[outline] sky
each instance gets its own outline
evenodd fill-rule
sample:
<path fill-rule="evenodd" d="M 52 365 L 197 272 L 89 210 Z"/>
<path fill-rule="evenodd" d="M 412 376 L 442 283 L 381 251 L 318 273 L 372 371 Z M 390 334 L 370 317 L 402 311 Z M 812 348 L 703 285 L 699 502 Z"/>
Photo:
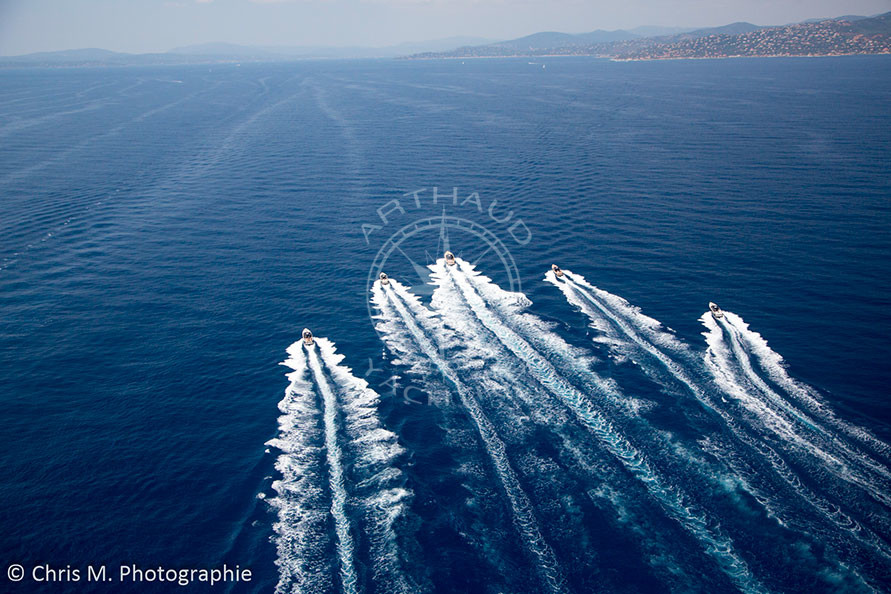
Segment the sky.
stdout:
<path fill-rule="evenodd" d="M 92 47 L 135 53 L 166 51 L 177 46 L 215 42 L 271 46 L 382 46 L 460 36 L 509 39 L 541 31 L 584 32 L 599 29 L 627 29 L 646 25 L 704 27 L 746 21 L 761 25 L 782 24 L 813 18 L 855 14 L 870 15 L 891 11 L 891 0 L 341 0 L 0 0 L 0 55 Z"/>

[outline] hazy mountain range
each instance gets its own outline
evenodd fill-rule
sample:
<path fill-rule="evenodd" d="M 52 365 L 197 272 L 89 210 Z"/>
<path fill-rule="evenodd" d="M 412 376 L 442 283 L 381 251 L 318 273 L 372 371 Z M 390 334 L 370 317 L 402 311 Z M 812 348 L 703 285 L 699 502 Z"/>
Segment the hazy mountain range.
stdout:
<path fill-rule="evenodd" d="M 581 47 L 596 44 L 637 40 L 672 35 L 682 38 L 691 38 L 700 37 L 716 34 L 735 34 L 757 30 L 759 26 L 748 23 L 735 23 L 718 27 L 703 29 L 678 29 L 668 30 L 656 27 L 647 27 L 631 30 L 618 30 L 612 31 L 598 30 L 581 34 L 571 34 L 556 32 L 541 32 L 511 40 L 486 44 L 486 47 L 503 48 L 520 52 L 530 50 L 539 50 L 564 47 Z M 640 29 L 649 30 L 646 34 L 640 33 Z"/>
<path fill-rule="evenodd" d="M 452 50 L 459 47 L 491 43 L 495 40 L 475 37 L 452 37 L 424 42 L 409 42 L 383 47 L 269 46 L 247 46 L 229 43 L 210 43 L 176 47 L 167 52 L 135 54 L 92 48 L 35 53 L 18 56 L 0 57 L 0 66 L 75 66 L 106 65 L 110 66 L 264 61 L 284 61 L 298 59 L 329 58 L 390 58 L 425 52 L 439 52 Z"/>
<path fill-rule="evenodd" d="M 573 35 L 563 33 L 545 32 L 507 41 L 474 46 L 467 46 L 446 52 L 429 52 L 410 56 L 414 58 L 461 58 L 559 55 L 583 55 L 605 57 L 616 59 L 658 59 L 781 56 L 817 56 L 891 53 L 891 13 L 869 17 L 851 15 L 827 19 L 812 19 L 804 22 L 777 26 L 760 26 L 744 22 L 739 22 L 717 27 L 646 36 L 637 35 L 634 31 L 595 31 L 590 33 Z"/>
<path fill-rule="evenodd" d="M 336 58 L 393 57 L 427 51 L 448 51 L 461 46 L 490 44 L 495 40 L 482 38 L 458 36 L 423 42 L 408 42 L 382 47 L 345 46 L 341 47 L 315 46 L 248 46 L 226 43 L 212 43 L 184 46 L 171 49 L 168 54 L 196 56 L 224 56 L 254 58 Z"/>
<path fill-rule="evenodd" d="M 598 55 L 607 57 L 637 59 L 668 57 L 712 57 L 724 55 L 760 55 L 746 50 L 746 43 L 764 43 L 764 38 L 799 36 L 812 29 L 825 37 L 831 29 L 839 39 L 867 35 L 873 42 L 868 51 L 859 51 L 857 45 L 824 43 L 819 51 L 825 53 L 884 53 L 885 41 L 891 42 L 889 14 L 872 17 L 850 15 L 828 19 L 815 19 L 777 27 L 766 27 L 743 22 L 702 29 L 674 27 L 645 26 L 629 30 L 597 30 L 586 33 L 541 32 L 515 39 L 502 41 L 470 37 L 453 37 L 417 43 L 403 43 L 385 47 L 247 46 L 228 43 L 211 43 L 178 47 L 162 53 L 132 54 L 93 48 L 35 53 L 19 56 L 0 57 L 0 67 L 165 65 L 240 62 L 268 62 L 304 59 L 343 58 L 392 58 L 396 57 L 435 58 L 484 57 L 534 55 Z M 779 45 L 787 52 L 774 55 L 796 55 L 795 51 L 809 52 L 810 46 L 799 43 L 797 51 L 787 39 Z"/>

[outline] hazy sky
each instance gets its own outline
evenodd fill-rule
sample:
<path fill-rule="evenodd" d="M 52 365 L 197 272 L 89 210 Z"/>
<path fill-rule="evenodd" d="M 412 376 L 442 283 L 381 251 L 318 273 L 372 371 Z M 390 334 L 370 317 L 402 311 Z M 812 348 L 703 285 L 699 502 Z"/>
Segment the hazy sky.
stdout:
<path fill-rule="evenodd" d="M 873 14 L 891 11 L 891 0 L 0 0 L 0 56 L 38 51 L 92 47 L 132 52 L 164 51 L 179 45 L 220 41 L 253 45 L 356 45 L 379 46 L 460 35 L 505 39 L 545 30 L 581 32 L 599 29 L 631 28 L 642 25 L 709 26 L 744 20 L 758 24 L 781 24 L 810 18 L 857 14 Z"/>

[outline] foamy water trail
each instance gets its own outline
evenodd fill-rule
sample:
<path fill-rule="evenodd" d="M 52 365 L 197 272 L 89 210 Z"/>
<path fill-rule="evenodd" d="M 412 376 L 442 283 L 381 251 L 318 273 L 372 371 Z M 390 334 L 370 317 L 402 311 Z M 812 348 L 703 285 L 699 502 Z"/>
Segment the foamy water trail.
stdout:
<path fill-rule="evenodd" d="M 821 458 L 828 468 L 840 478 L 860 486 L 881 503 L 891 506 L 891 486 L 888 482 L 889 470 L 863 453 L 855 451 L 845 443 L 837 439 L 825 428 L 819 425 L 804 412 L 796 410 L 783 395 L 778 394 L 755 370 L 748 352 L 744 344 L 743 332 L 747 332 L 747 326 L 737 315 L 726 311 L 724 327 L 727 331 L 731 351 L 736 364 L 751 387 L 763 397 L 761 401 L 773 406 L 775 411 L 784 412 L 824 439 L 822 443 L 818 443 L 808 435 L 801 437 L 797 434 L 792 437 L 784 436 L 799 443 L 804 449 Z M 724 332 L 720 329 L 721 325 L 709 315 L 703 317 L 702 322 L 711 329 L 706 335 L 710 350 L 714 353 L 718 341 L 724 339 Z M 838 451 L 838 456 L 825 450 L 831 447 Z M 721 358 L 725 365 L 731 365 L 727 358 Z"/>
<path fill-rule="evenodd" d="M 281 364 L 294 370 L 287 375 L 290 383 L 280 404 L 279 435 L 266 444 L 281 451 L 274 465 L 282 477 L 271 485 L 278 495 L 268 502 L 278 510 L 278 520 L 275 524 L 277 556 L 280 577 L 276 590 L 279 594 L 332 591 L 334 587 L 333 573 L 330 561 L 328 530 L 328 499 L 325 487 L 326 473 L 323 454 L 319 444 L 323 441 L 323 429 L 318 397 L 313 385 L 306 354 L 300 342 L 296 342 L 287 349 L 289 358 Z"/>
<path fill-rule="evenodd" d="M 611 308 L 603 291 L 595 288 L 569 271 L 564 271 L 566 280 L 558 280 L 552 271 L 545 278 L 560 289 L 571 303 L 577 306 L 591 319 L 598 319 L 602 316 L 610 320 L 632 343 L 659 362 L 668 373 L 683 384 L 699 400 L 706 403 L 710 401 L 707 390 L 694 379 L 675 358 L 679 354 L 688 355 L 687 350 L 680 342 L 669 336 L 662 337 L 662 342 L 671 348 L 674 353 L 664 351 L 645 336 L 644 331 L 651 336 L 657 332 L 664 334 L 659 323 L 627 305 L 617 308 L 617 300 L 613 300 Z M 813 422 L 784 403 L 781 398 L 777 397 L 773 400 L 783 408 L 784 416 L 760 400 L 751 398 L 742 399 L 741 403 L 751 411 L 765 426 L 806 455 L 817 457 L 824 464 L 847 476 L 846 462 L 802 435 L 800 431 L 793 423 L 797 421 L 810 431 L 820 431 Z M 633 317 L 622 316 L 622 309 L 634 313 Z M 644 332 L 638 331 L 643 326 Z"/>
<path fill-rule="evenodd" d="M 347 493 L 344 478 L 342 450 L 338 442 L 337 411 L 337 399 L 323 372 L 314 346 L 306 347 L 309 364 L 316 385 L 322 396 L 324 410 L 323 414 L 325 445 L 328 467 L 328 480 L 332 498 L 331 513 L 334 518 L 342 588 L 345 593 L 352 594 L 358 592 L 358 579 L 356 573 L 354 554 L 355 549 L 350 522 L 346 512 Z"/>
<path fill-rule="evenodd" d="M 389 324 L 399 321 L 416 346 L 442 375 L 444 379 L 454 390 L 473 421 L 509 503 L 514 524 L 529 555 L 535 565 L 543 590 L 556 592 L 565 591 L 565 582 L 553 552 L 542 535 L 531 504 L 520 483 L 509 461 L 504 444 L 470 388 L 466 386 L 440 352 L 441 345 L 427 334 L 436 329 L 420 325 L 432 317 L 418 302 L 415 296 L 397 281 L 391 280 L 389 285 L 383 288 L 378 280 L 373 287 L 373 301 Z"/>
<path fill-rule="evenodd" d="M 881 539 L 804 483 L 774 446 L 763 441 L 757 428 L 753 437 L 750 433 L 753 427 L 744 426 L 715 399 L 715 389 L 703 384 L 696 374 L 688 372 L 686 368 L 699 366 L 699 359 L 685 345 L 671 334 L 656 320 L 647 316 L 623 299 L 590 285 L 583 277 L 564 270 L 564 280 L 559 280 L 550 271 L 545 279 L 559 288 L 570 303 L 578 307 L 594 324 L 597 329 L 607 334 L 609 347 L 629 355 L 637 348 L 645 357 L 636 356 L 635 361 L 643 371 L 658 381 L 661 373 L 666 372 L 680 382 L 702 403 L 721 417 L 732 435 L 753 454 L 760 456 L 792 491 L 820 514 L 827 527 L 823 528 L 803 522 L 802 516 L 779 501 L 768 477 L 754 472 L 742 477 L 744 488 L 785 525 L 807 527 L 807 531 L 818 534 L 832 528 L 840 529 L 872 550 L 887 555 L 887 546 Z M 817 448 L 802 436 L 801 420 L 794 416 L 782 415 L 759 399 L 753 397 L 727 373 L 727 361 L 715 363 L 713 354 L 708 365 L 719 390 L 717 395 L 725 394 L 751 414 L 757 423 L 782 439 L 779 445 L 791 446 L 795 455 L 816 460 L 817 464 L 845 468 L 838 455 Z M 728 453 L 722 457 L 736 470 L 744 466 L 733 447 L 721 450 Z M 713 320 L 709 313 L 702 319 L 707 325 Z M 850 553 L 850 545 L 843 545 L 841 549 Z"/>
<path fill-rule="evenodd" d="M 289 376 L 290 384 L 279 407 L 282 412 L 279 436 L 267 444 L 282 451 L 275 464 L 283 478 L 272 485 L 278 496 L 269 502 L 280 512 L 276 526 L 280 579 L 277 592 L 312 592 L 338 590 L 351 594 L 365 589 L 359 577 L 356 560 L 357 540 L 367 538 L 374 592 L 406 593 L 422 592 L 427 586 L 413 579 L 406 570 L 402 546 L 412 536 L 398 533 L 400 522 L 407 513 L 412 494 L 405 486 L 406 478 L 395 462 L 404 453 L 394 434 L 382 426 L 377 411 L 379 396 L 345 366 L 333 343 L 325 338 L 315 338 L 312 347 L 297 341 L 288 349 L 289 357 L 283 364 L 294 370 Z M 333 522 L 335 537 L 331 543 L 328 526 Z"/>
<path fill-rule="evenodd" d="M 323 338 L 316 338 L 319 354 L 337 390 L 344 419 L 344 428 L 348 440 L 344 447 L 350 454 L 353 482 L 349 490 L 361 512 L 360 523 L 368 537 L 373 564 L 372 570 L 377 592 L 415 593 L 421 591 L 421 586 L 409 577 L 405 567 L 400 540 L 407 537 L 397 534 L 398 523 L 408 512 L 412 494 L 406 487 L 404 474 L 396 465 L 396 461 L 404 452 L 395 434 L 382 426 L 377 410 L 380 396 L 369 387 L 366 381 L 354 376 L 349 368 L 341 364 L 345 356 L 337 353 L 333 342 Z"/>
<path fill-rule="evenodd" d="M 588 496 L 598 507 L 607 509 L 610 516 L 617 519 L 620 529 L 632 532 L 644 557 L 653 569 L 659 572 L 668 590 L 690 591 L 702 576 L 689 574 L 685 569 L 694 559 L 681 560 L 688 551 L 678 552 L 677 533 L 663 525 L 661 507 L 640 506 L 637 480 L 629 476 L 610 454 L 587 439 L 587 430 L 576 423 L 574 415 L 563 404 L 551 399 L 536 381 L 515 364 L 516 358 L 482 326 L 464 300 L 457 295 L 443 265 L 429 265 L 436 288 L 433 294 L 431 305 L 445 323 L 459 333 L 463 350 L 454 356 L 472 376 L 471 382 L 484 384 L 488 397 L 486 402 L 510 402 L 516 408 L 514 426 L 521 427 L 531 423 L 548 430 L 550 444 L 560 451 L 561 472 L 584 484 L 596 485 L 588 490 Z"/>
<path fill-rule="evenodd" d="M 436 411 L 423 411 L 425 417 L 431 417 L 440 441 L 434 445 L 438 453 L 434 462 L 438 474 L 446 468 L 451 481 L 469 495 L 444 498 L 441 511 L 451 518 L 463 541 L 501 580 L 493 580 L 493 591 L 515 591 L 522 584 L 538 582 L 533 563 L 525 563 L 531 571 L 515 572 L 516 554 L 523 555 L 522 542 L 510 536 L 517 533 L 508 503 L 479 436 L 479 431 L 464 408 L 455 392 L 435 365 L 419 347 L 383 290 L 373 290 L 371 300 L 375 310 L 375 327 L 387 348 L 393 365 L 405 369 L 407 378 L 393 376 L 406 382 L 403 395 L 410 397 L 426 393 L 426 403 Z M 453 340 L 444 329 L 437 338 L 437 345 L 445 345 Z M 450 347 L 446 359 L 456 367 L 461 365 L 452 356 Z M 417 311 L 416 316 L 430 315 L 430 311 L 422 307 Z M 495 514 L 499 516 L 498 522 L 486 522 Z M 427 464 L 420 456 L 417 464 Z"/>
<path fill-rule="evenodd" d="M 883 456 L 886 462 L 891 456 L 891 446 L 880 440 L 866 429 L 839 419 L 822 399 L 818 392 L 812 387 L 791 378 L 785 368 L 783 358 L 769 347 L 767 341 L 758 333 L 752 330 L 738 315 L 728 312 L 724 315 L 727 323 L 735 332 L 734 336 L 746 350 L 754 357 L 762 371 L 771 381 L 784 391 L 784 395 L 794 400 L 808 410 L 814 417 L 848 436 L 876 454 Z M 880 464 L 867 459 L 872 468 L 887 477 L 891 477 L 887 464 Z"/>
<path fill-rule="evenodd" d="M 458 258 L 458 265 L 450 268 L 447 273 L 480 322 L 497 337 L 499 341 L 524 363 L 531 374 L 537 381 L 572 410 L 576 416 L 617 460 L 646 487 L 649 493 L 662 504 L 666 512 L 692 534 L 738 587 L 745 592 L 766 591 L 751 572 L 745 562 L 735 551 L 732 542 L 715 527 L 715 522 L 706 517 L 678 488 L 669 484 L 652 465 L 612 424 L 592 403 L 590 399 L 561 376 L 555 367 L 505 321 L 492 311 L 470 279 L 477 275 L 473 266 Z"/>
<path fill-rule="evenodd" d="M 629 340 L 658 361 L 668 372 L 690 390 L 701 396 L 702 390 L 680 364 L 650 341 L 643 337 L 637 330 L 634 323 L 618 315 L 599 300 L 594 298 L 591 292 L 595 288 L 586 283 L 583 278 L 573 275 L 570 271 L 564 270 L 565 280 L 559 280 L 551 270 L 546 275 L 546 280 L 558 287 L 570 303 L 580 308 L 592 322 L 592 326 L 612 339 L 613 345 L 620 344 L 622 340 Z M 642 325 L 651 330 L 661 328 L 661 323 L 638 312 L 637 326 Z M 614 324 L 622 334 L 614 333 L 609 323 L 604 323 L 603 317 Z M 674 337 L 666 337 L 663 341 L 672 341 Z M 679 343 L 675 347 L 681 347 Z"/>
<path fill-rule="evenodd" d="M 764 427 L 780 437 L 801 455 L 814 458 L 817 462 L 843 480 L 851 482 L 868 491 L 879 501 L 888 504 L 887 478 L 891 475 L 886 467 L 837 439 L 835 435 L 774 391 L 755 373 L 747 356 L 741 349 L 735 325 L 728 329 L 735 337 L 732 347 L 746 376 L 766 398 L 753 397 L 736 385 L 731 393 L 737 396 L 739 403 L 752 413 Z M 607 318 L 616 325 L 625 337 L 659 362 L 673 376 L 680 381 L 702 402 L 715 409 L 707 389 L 694 380 L 683 368 L 695 362 L 695 357 L 686 346 L 664 330 L 659 322 L 646 316 L 622 299 L 590 285 L 581 277 L 565 270 L 566 281 L 559 281 L 550 271 L 546 279 L 560 288 L 570 302 L 579 307 L 590 318 Z M 709 325 L 712 319 L 710 315 L 703 317 L 703 323 Z M 719 339 L 719 335 L 710 333 L 712 343 Z M 742 322 L 735 315 L 726 316 Z"/>
<path fill-rule="evenodd" d="M 806 485 L 788 465 L 781 454 L 772 446 L 762 440 L 750 441 L 764 457 L 770 461 L 776 470 L 799 494 L 816 508 L 833 524 L 881 554 L 886 560 L 891 559 L 891 549 L 886 540 L 864 525 L 864 520 L 856 521 L 844 508 L 854 506 L 856 502 L 848 498 L 833 503 Z M 745 364 L 737 358 L 746 355 L 729 345 L 725 339 L 723 327 L 707 312 L 700 319 L 709 331 L 704 333 L 708 347 L 705 357 L 706 366 L 713 375 L 716 383 L 734 401 L 749 403 L 748 409 L 757 412 L 757 408 L 750 403 L 758 401 L 752 391 L 759 392 L 758 384 L 748 383 L 749 377 Z M 887 532 L 888 521 L 884 514 L 867 513 L 867 518 Z M 866 492 L 874 494 L 876 486 L 866 483 Z M 877 492 L 879 501 L 887 496 L 883 492 Z M 861 480 L 848 479 L 862 486 Z"/>

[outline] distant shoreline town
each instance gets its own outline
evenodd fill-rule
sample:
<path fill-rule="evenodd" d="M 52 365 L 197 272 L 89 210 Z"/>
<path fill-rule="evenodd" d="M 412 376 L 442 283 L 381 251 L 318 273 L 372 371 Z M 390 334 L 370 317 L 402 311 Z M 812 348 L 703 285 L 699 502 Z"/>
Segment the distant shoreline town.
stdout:
<path fill-rule="evenodd" d="M 541 33 L 511 41 L 477 46 L 466 46 L 447 52 L 430 52 L 411 55 L 409 59 L 582 56 L 591 56 L 621 60 L 649 60 L 751 57 L 808 57 L 854 55 L 891 54 L 891 12 L 873 17 L 850 16 L 774 27 L 761 27 L 748 23 L 736 23 L 722 27 L 652 37 L 622 36 L 622 32 L 596 31 L 588 34 L 574 35 L 559 33 Z"/>
<path fill-rule="evenodd" d="M 693 30 L 644 27 L 630 31 L 595 31 L 583 34 L 543 32 L 512 40 L 495 42 L 482 39 L 456 37 L 418 43 L 407 43 L 385 47 L 257 47 L 220 43 L 181 47 L 162 53 L 133 54 L 97 49 L 83 49 L 0 57 L 0 68 L 135 66 L 276 62 L 312 59 L 396 58 L 413 60 L 495 58 L 537 58 L 567 56 L 590 56 L 622 61 L 756 57 L 810 57 L 891 54 L 891 12 L 871 17 L 849 15 L 830 19 L 821 19 L 780 26 L 760 26 L 749 23 L 735 23 L 719 27 Z"/>

